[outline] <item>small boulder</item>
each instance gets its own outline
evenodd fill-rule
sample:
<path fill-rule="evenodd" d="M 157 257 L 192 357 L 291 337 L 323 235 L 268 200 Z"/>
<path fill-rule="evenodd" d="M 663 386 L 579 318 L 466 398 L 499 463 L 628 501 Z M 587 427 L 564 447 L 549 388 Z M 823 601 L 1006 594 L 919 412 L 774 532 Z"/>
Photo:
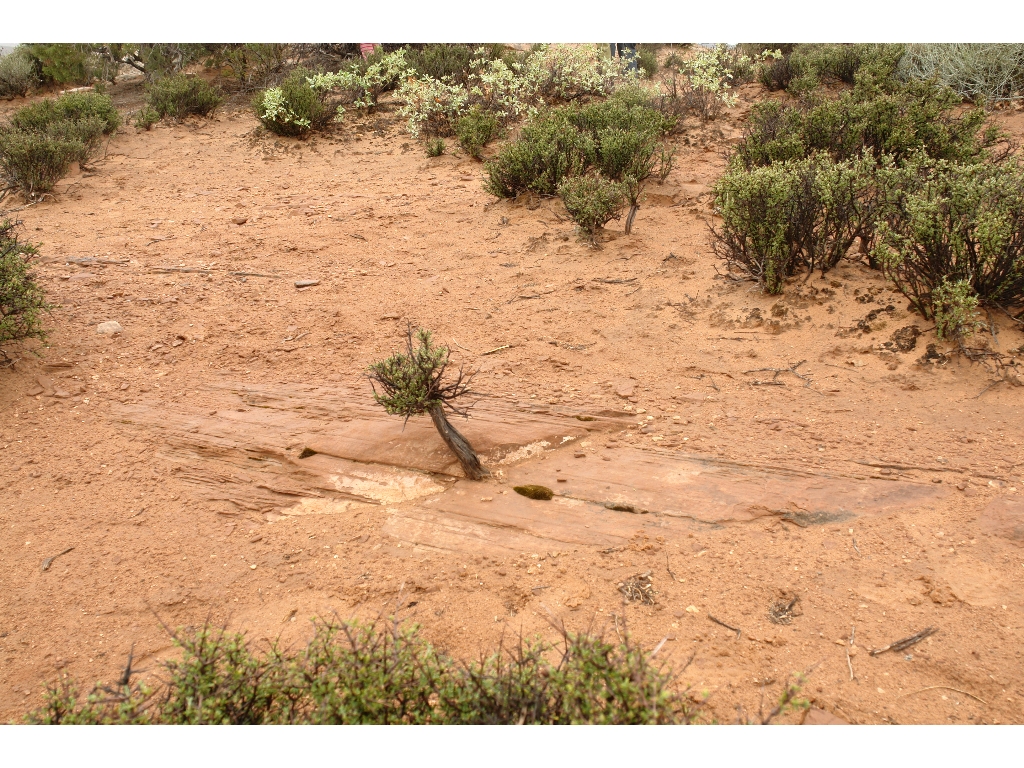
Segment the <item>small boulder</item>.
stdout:
<path fill-rule="evenodd" d="M 99 324 L 96 328 L 96 333 L 103 335 L 114 335 L 123 333 L 123 327 L 116 321 L 111 320 Z"/>
<path fill-rule="evenodd" d="M 615 381 L 613 384 L 616 395 L 623 398 L 633 397 L 637 381 L 630 378 L 626 378 Z"/>

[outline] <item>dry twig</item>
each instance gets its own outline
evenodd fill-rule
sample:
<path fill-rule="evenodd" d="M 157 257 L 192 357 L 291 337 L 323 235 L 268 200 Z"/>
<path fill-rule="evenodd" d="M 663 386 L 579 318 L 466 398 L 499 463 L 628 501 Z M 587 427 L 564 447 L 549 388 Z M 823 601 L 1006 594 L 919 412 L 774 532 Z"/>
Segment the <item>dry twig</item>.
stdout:
<path fill-rule="evenodd" d="M 41 570 L 45 572 L 49 569 L 53 561 L 59 557 L 72 551 L 75 547 L 69 547 L 61 552 L 42 561 Z"/>
<path fill-rule="evenodd" d="M 736 639 L 740 639 L 741 635 L 741 629 L 733 627 L 722 621 L 718 619 L 709 613 L 708 616 L 709 620 L 731 631 L 736 632 Z"/>
<path fill-rule="evenodd" d="M 751 382 L 751 386 L 768 385 L 785 386 L 785 384 L 777 380 L 779 375 L 783 373 L 791 373 L 805 382 L 804 387 L 806 388 L 810 387 L 812 380 L 809 376 L 798 373 L 796 369 L 808 361 L 802 359 L 801 361 L 786 368 L 764 368 L 745 371 L 742 373 L 747 374 L 758 372 L 773 372 L 773 378 L 770 380 L 762 380 L 756 379 Z"/>
<path fill-rule="evenodd" d="M 928 627 L 913 635 L 894 642 L 882 648 L 869 651 L 871 656 L 875 656 L 888 651 L 899 652 L 917 643 L 934 634 L 938 631 L 938 627 Z"/>
<path fill-rule="evenodd" d="M 934 686 L 929 686 L 913 692 L 903 694 L 896 698 L 899 698 L 914 695 L 925 691 L 939 689 L 952 691 L 963 694 L 978 701 L 983 704 L 988 705 L 988 702 L 975 695 L 965 691 L 947 686 L 939 685 Z"/>

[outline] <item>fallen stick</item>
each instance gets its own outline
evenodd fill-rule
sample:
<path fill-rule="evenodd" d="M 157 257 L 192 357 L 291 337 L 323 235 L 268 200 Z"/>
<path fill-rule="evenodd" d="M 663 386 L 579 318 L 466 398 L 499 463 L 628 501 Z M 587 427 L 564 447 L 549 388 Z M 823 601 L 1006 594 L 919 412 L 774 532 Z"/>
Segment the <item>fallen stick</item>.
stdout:
<path fill-rule="evenodd" d="M 850 654 L 850 647 L 854 646 L 855 632 L 855 626 L 851 626 L 851 634 L 846 649 L 846 655 L 850 676 L 850 681 L 853 681 L 855 677 Z"/>
<path fill-rule="evenodd" d="M 666 552 L 666 569 L 668 573 L 672 578 L 673 580 L 679 582 L 683 581 L 676 576 L 671 569 L 668 555 Z"/>
<path fill-rule="evenodd" d="M 129 259 L 121 260 L 108 260 L 89 257 L 81 257 L 77 258 L 70 258 L 64 259 L 64 263 L 83 265 L 102 265 L 100 266 L 112 265 L 123 266 L 129 263 Z"/>
<path fill-rule="evenodd" d="M 74 547 L 69 547 L 61 552 L 42 561 L 41 568 L 44 572 L 48 570 L 54 560 L 63 555 L 68 553 L 74 549 Z"/>
<path fill-rule="evenodd" d="M 888 651 L 901 651 L 915 644 L 932 635 L 938 631 L 938 627 L 928 627 L 913 635 L 894 642 L 882 648 L 869 651 L 870 656 L 875 656 Z"/>
<path fill-rule="evenodd" d="M 482 353 L 483 356 L 492 354 L 502 350 L 510 348 L 510 345 L 506 344 Z"/>
<path fill-rule="evenodd" d="M 210 274 L 210 270 L 201 268 L 178 267 L 164 266 L 159 266 L 155 267 L 150 267 L 151 271 L 158 273 L 195 273 Z"/>
<path fill-rule="evenodd" d="M 929 686 L 916 691 L 900 695 L 898 698 L 902 698 L 907 696 L 914 695 L 925 691 L 937 689 L 949 690 L 963 694 L 980 702 L 983 704 L 988 705 L 986 701 L 977 696 L 963 690 L 941 685 L 937 685 L 935 686 Z"/>
<path fill-rule="evenodd" d="M 737 639 L 741 638 L 741 630 L 737 628 L 733 627 L 718 619 L 709 613 L 708 616 L 709 620 L 729 630 L 737 633 Z"/>

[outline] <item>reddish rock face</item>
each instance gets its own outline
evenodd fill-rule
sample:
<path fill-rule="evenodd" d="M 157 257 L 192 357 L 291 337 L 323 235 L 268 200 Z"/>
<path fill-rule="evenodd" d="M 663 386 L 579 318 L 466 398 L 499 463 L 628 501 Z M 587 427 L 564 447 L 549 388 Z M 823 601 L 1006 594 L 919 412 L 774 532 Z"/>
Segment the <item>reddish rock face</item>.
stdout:
<path fill-rule="evenodd" d="M 178 471 L 193 483 L 200 498 L 229 502 L 273 516 L 296 514 L 347 514 L 354 504 L 389 505 L 388 533 L 407 544 L 473 553 L 535 550 L 569 544 L 620 546 L 643 528 L 668 536 L 680 535 L 694 521 L 717 524 L 775 517 L 802 528 L 916 507 L 950 493 L 945 486 L 781 470 L 656 450 L 621 447 L 612 457 L 600 454 L 608 433 L 630 429 L 629 414 L 603 410 L 592 413 L 555 406 L 517 406 L 496 398 L 481 398 L 469 420 L 456 420 L 500 485 L 466 482 L 458 463 L 427 418 L 403 420 L 386 415 L 366 393 L 328 386 L 222 384 L 211 387 L 223 407 L 203 415 L 163 404 L 120 406 L 119 418 L 164 435 L 170 453 L 184 459 Z M 511 492 L 518 485 L 541 485 L 556 490 L 552 502 L 532 500 Z M 608 461 L 579 461 L 575 458 L 594 456 Z"/>
<path fill-rule="evenodd" d="M 1008 539 L 1019 546 L 1024 546 L 1024 500 L 1004 497 L 993 500 L 982 510 L 978 521 L 982 529 L 988 533 Z"/>

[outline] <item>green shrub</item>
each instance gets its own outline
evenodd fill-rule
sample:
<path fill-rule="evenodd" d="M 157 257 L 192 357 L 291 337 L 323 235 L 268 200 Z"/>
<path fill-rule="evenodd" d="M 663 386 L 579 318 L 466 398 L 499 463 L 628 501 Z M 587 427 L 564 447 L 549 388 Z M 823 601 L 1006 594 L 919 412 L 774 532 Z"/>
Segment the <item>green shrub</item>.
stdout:
<path fill-rule="evenodd" d="M 889 92 L 870 83 L 830 99 L 823 99 L 801 107 L 787 107 L 770 100 L 758 103 L 752 109 L 743 141 L 737 148 L 736 155 L 746 168 L 805 157 L 815 151 L 825 151 L 837 160 L 857 157 L 867 148 L 877 157 L 890 154 L 898 163 L 922 150 L 933 158 L 970 162 L 985 158 L 1002 137 L 992 127 L 986 128 L 984 111 L 977 109 L 959 113 L 956 109 L 960 99 L 950 91 L 924 82 L 913 82 Z"/>
<path fill-rule="evenodd" d="M 795 75 L 790 64 L 790 57 L 779 52 L 780 55 L 767 57 L 756 66 L 755 77 L 762 86 L 770 91 L 784 90 L 788 89 Z"/>
<path fill-rule="evenodd" d="M 409 73 L 408 65 L 406 61 L 406 49 L 401 49 L 389 52 L 378 50 L 365 61 L 361 59 L 351 64 L 348 68 L 335 73 L 329 72 L 315 75 L 310 78 L 310 85 L 316 90 L 326 95 L 332 92 L 339 94 L 341 104 L 351 104 L 359 109 L 373 110 L 382 94 L 395 88 Z M 339 115 L 345 111 L 341 106 L 338 110 Z"/>
<path fill-rule="evenodd" d="M 548 195 L 554 195 L 563 179 L 583 174 L 594 162 L 596 151 L 594 139 L 557 115 L 551 115 L 524 126 L 518 139 L 503 146 L 496 157 L 486 163 L 487 180 L 484 188 L 494 196 L 510 198 L 527 191 Z"/>
<path fill-rule="evenodd" d="M 421 47 L 408 50 L 405 58 L 410 68 L 420 75 L 425 75 L 435 79 L 465 85 L 473 68 L 471 64 L 475 57 L 473 50 L 466 44 L 428 44 Z"/>
<path fill-rule="evenodd" d="M 102 126 L 102 133 L 111 134 L 121 125 L 121 118 L 108 95 L 89 92 L 66 93 L 55 99 L 47 99 L 21 108 L 11 116 L 10 123 L 15 129 L 29 131 L 47 131 L 52 124 L 69 121 L 74 122 L 91 118 L 100 119 Z"/>
<path fill-rule="evenodd" d="M 976 311 L 979 301 L 968 280 L 951 281 L 946 277 L 931 293 L 930 300 L 936 326 L 937 339 L 960 340 L 972 335 L 979 324 L 976 320 Z"/>
<path fill-rule="evenodd" d="M 905 51 L 905 46 L 901 44 L 870 44 L 798 44 L 789 56 L 789 66 L 793 76 L 790 89 L 797 93 L 811 91 L 823 84 L 854 84 L 859 73 L 864 72 L 879 81 L 892 81 L 898 65 Z"/>
<path fill-rule="evenodd" d="M 443 155 L 446 150 L 446 145 L 443 139 L 437 138 L 427 140 L 426 145 L 426 152 L 428 157 L 438 157 Z"/>
<path fill-rule="evenodd" d="M 498 135 L 499 128 L 498 119 L 494 114 L 475 107 L 458 120 L 456 132 L 461 147 L 474 158 L 480 158 L 480 152 L 485 145 Z"/>
<path fill-rule="evenodd" d="M 1018 98 L 1024 94 L 1024 44 L 950 43 L 946 44 L 916 44 L 907 46 L 907 51 L 899 63 L 898 74 L 905 79 L 933 80 L 950 89 L 962 98 L 984 103 L 990 103 Z"/>
<path fill-rule="evenodd" d="M 199 77 L 178 74 L 156 81 L 147 88 L 147 106 L 162 118 L 169 117 L 179 120 L 191 115 L 206 117 L 213 113 L 223 100 L 218 89 Z"/>
<path fill-rule="evenodd" d="M 96 153 L 104 135 L 114 132 L 122 121 L 109 96 L 93 93 L 67 93 L 56 99 L 47 99 L 15 111 L 7 125 L 0 127 L 0 174 L 8 189 L 18 189 L 29 199 L 34 200 L 51 191 L 56 183 L 66 175 L 72 162 L 86 164 Z"/>
<path fill-rule="evenodd" d="M 1008 306 L 1024 303 L 1024 169 L 1017 163 L 961 165 L 918 157 L 902 171 L 899 192 L 885 210 L 878 228 L 874 254 L 885 274 L 925 317 L 942 321 L 943 333 L 954 335 L 965 331 L 971 301 Z"/>
<path fill-rule="evenodd" d="M 245 89 L 263 88 L 274 81 L 284 69 L 293 50 L 293 46 L 278 43 L 225 44 L 216 51 L 211 62 L 222 63 L 228 74 L 238 81 Z M 147 63 L 147 72 L 153 66 Z M 163 65 L 162 69 L 166 72 L 167 68 Z M 171 71 L 179 72 L 180 68 Z"/>
<path fill-rule="evenodd" d="M 383 626 L 348 623 L 316 622 L 313 638 L 303 651 L 289 652 L 273 645 L 264 653 L 256 653 L 244 636 L 204 627 L 192 634 L 174 637 L 182 658 L 164 664 L 166 682 L 158 691 L 125 679 L 112 686 L 98 686 L 83 699 L 67 678 L 48 689 L 46 705 L 26 716 L 26 722 L 52 724 L 138 723 L 169 724 L 599 724 L 691 723 L 697 714 L 684 696 L 671 690 L 672 675 L 627 638 L 616 645 L 593 635 L 563 632 L 561 649 L 539 641 L 522 641 L 476 662 L 459 663 L 441 654 L 419 636 L 417 629 L 392 622 Z"/>
<path fill-rule="evenodd" d="M 652 79 L 659 69 L 657 50 L 647 45 L 639 45 L 637 49 L 637 63 L 639 67 L 643 72 L 643 76 L 648 79 Z"/>
<path fill-rule="evenodd" d="M 736 163 L 714 186 L 715 204 L 724 221 L 713 229 L 715 253 L 753 276 L 769 294 L 782 293 L 786 278 L 802 270 L 826 272 L 836 266 L 858 237 L 867 237 L 874 217 L 882 204 L 880 197 L 890 184 L 891 166 L 879 168 L 869 153 L 857 160 L 834 161 L 826 154 L 817 154 L 803 159 L 780 162 L 748 170 Z"/>
<path fill-rule="evenodd" d="M 159 113 L 149 106 L 145 106 L 136 113 L 135 120 L 136 127 L 148 130 L 161 119 Z"/>
<path fill-rule="evenodd" d="M 300 67 L 292 71 L 279 87 L 268 89 L 259 93 L 253 101 L 254 112 L 264 127 L 276 134 L 287 136 L 300 136 L 312 130 L 320 130 L 330 123 L 334 114 L 325 102 L 324 90 L 314 89 L 309 83 L 310 71 Z"/>
<path fill-rule="evenodd" d="M 42 321 L 42 313 L 50 308 L 44 300 L 43 291 L 36 283 L 30 271 L 31 260 L 37 252 L 33 247 L 17 240 L 17 223 L 4 218 L 0 223 L 0 356 L 5 360 L 9 359 L 2 346 L 12 342 L 33 338 L 45 339 Z"/>
<path fill-rule="evenodd" d="M 37 82 L 37 78 L 33 61 L 31 57 L 23 47 L 19 47 L 12 52 L 0 57 L 0 98 L 7 99 L 26 95 L 31 87 Z"/>
<path fill-rule="evenodd" d="M 25 51 L 34 59 L 38 73 L 44 81 L 61 85 L 80 85 L 89 83 L 96 74 L 102 70 L 102 63 L 91 44 L 79 44 L 37 43 L 24 46 Z"/>
<path fill-rule="evenodd" d="M 595 242 L 597 230 L 601 228 L 610 220 L 619 218 L 626 201 L 626 194 L 621 184 L 598 176 L 575 176 L 564 179 L 558 186 L 558 192 L 569 213 L 578 226 L 582 238 L 590 242 Z"/>
<path fill-rule="evenodd" d="M 737 67 L 748 68 L 752 63 L 749 57 L 739 56 L 724 43 L 711 47 L 702 47 L 690 58 L 684 61 L 680 71 L 686 77 L 687 83 L 682 95 L 689 110 L 696 114 L 703 123 L 717 118 L 722 108 L 734 106 L 737 98 L 731 92 Z"/>
<path fill-rule="evenodd" d="M 649 97 L 639 90 L 625 89 L 606 100 L 583 105 L 570 104 L 544 112 L 523 128 L 519 138 L 501 148 L 497 157 L 486 165 L 488 176 L 487 191 L 500 197 L 513 197 L 525 191 L 553 195 L 564 178 L 582 175 L 595 164 L 612 179 L 621 181 L 630 169 L 644 179 L 651 174 L 637 173 L 648 161 L 659 138 L 674 127 L 675 120 L 648 106 Z M 601 149 L 602 137 L 612 142 L 602 155 Z"/>

